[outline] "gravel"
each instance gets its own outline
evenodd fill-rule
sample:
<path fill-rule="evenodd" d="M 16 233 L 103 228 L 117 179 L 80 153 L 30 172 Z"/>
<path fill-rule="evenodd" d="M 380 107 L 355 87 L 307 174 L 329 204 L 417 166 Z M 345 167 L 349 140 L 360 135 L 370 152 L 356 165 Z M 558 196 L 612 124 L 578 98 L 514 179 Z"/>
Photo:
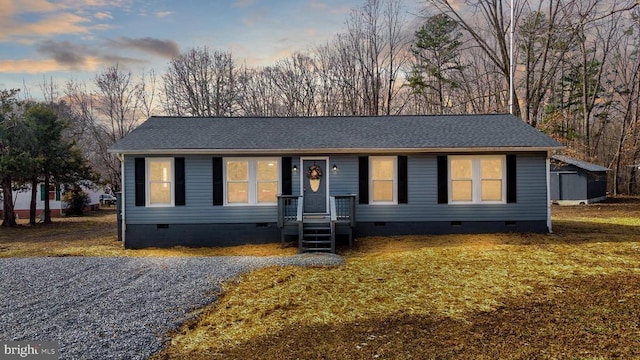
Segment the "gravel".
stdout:
<path fill-rule="evenodd" d="M 0 259 L 0 341 L 55 341 L 60 345 L 60 359 L 144 359 L 160 349 L 169 332 L 194 316 L 194 311 L 215 301 L 222 282 L 251 270 L 268 266 L 337 266 L 344 262 L 340 256 L 328 254 L 277 257 L 173 257 L 151 258 L 107 257 L 23 258 Z"/>

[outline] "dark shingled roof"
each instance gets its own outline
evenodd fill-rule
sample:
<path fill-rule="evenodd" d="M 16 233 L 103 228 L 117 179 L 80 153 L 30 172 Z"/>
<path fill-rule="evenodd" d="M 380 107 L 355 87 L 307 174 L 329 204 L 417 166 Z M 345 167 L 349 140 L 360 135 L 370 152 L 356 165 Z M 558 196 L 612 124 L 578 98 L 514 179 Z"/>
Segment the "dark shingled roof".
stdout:
<path fill-rule="evenodd" d="M 578 160 L 567 156 L 559 155 L 553 155 L 553 159 L 567 164 L 572 165 L 590 172 L 597 172 L 610 171 L 610 169 L 602 166 L 587 162 Z"/>
<path fill-rule="evenodd" d="M 500 114 L 484 115 L 395 116 L 327 117 L 214 117 L 210 118 L 188 117 L 152 117 L 111 147 L 109 152 L 122 153 L 151 152 L 220 150 L 226 152 L 234 150 L 249 151 L 274 151 L 278 150 L 303 151 L 320 150 L 342 152 L 353 150 L 423 149 L 428 150 L 446 149 L 517 148 L 545 149 L 560 148 L 560 144 L 525 123 L 515 116 Z"/>

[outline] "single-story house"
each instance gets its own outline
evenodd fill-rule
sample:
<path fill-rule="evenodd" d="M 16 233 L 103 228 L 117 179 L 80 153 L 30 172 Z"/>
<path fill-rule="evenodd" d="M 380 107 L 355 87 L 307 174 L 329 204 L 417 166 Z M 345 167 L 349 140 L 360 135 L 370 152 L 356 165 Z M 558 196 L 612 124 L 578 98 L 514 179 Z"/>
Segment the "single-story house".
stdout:
<path fill-rule="evenodd" d="M 42 216 L 44 209 L 45 198 L 48 197 L 50 205 L 51 217 L 59 217 L 63 215 L 66 208 L 66 204 L 63 200 L 64 193 L 60 184 L 51 184 L 47 191 L 44 184 L 39 184 L 36 190 L 36 212 L 37 216 Z M 13 191 L 14 201 L 14 211 L 19 218 L 29 218 L 31 195 L 32 191 L 30 186 L 26 186 L 25 188 Z M 99 209 L 99 200 L 100 192 L 90 187 L 81 186 L 82 188 L 89 196 L 90 202 L 88 206 L 88 210 Z M 0 213 L 3 211 L 0 208 Z"/>
<path fill-rule="evenodd" d="M 122 237 L 127 248 L 186 246 L 214 246 L 298 239 L 301 251 L 320 249 L 335 250 L 335 235 L 351 236 L 496 232 L 551 232 L 549 192 L 549 162 L 554 150 L 562 148 L 560 144 L 510 114 L 482 115 L 321 117 L 210 117 L 152 117 L 111 147 L 109 151 L 118 155 L 122 163 Z"/>
<path fill-rule="evenodd" d="M 551 199 L 553 203 L 561 205 L 575 205 L 592 203 L 606 200 L 607 196 L 607 173 L 610 169 L 602 166 L 582 161 L 563 155 L 553 155 L 550 167 L 551 176 L 550 189 Z"/>

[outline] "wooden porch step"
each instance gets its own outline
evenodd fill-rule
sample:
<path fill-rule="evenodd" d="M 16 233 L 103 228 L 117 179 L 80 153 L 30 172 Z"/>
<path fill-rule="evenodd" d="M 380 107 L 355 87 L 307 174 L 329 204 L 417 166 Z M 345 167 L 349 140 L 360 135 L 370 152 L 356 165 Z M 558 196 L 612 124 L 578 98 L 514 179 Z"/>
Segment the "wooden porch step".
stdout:
<path fill-rule="evenodd" d="M 303 240 L 302 243 L 304 245 L 331 245 L 331 241 L 323 240 Z"/>
<path fill-rule="evenodd" d="M 305 225 L 303 229 L 305 230 L 309 230 L 320 231 L 320 230 L 325 231 L 331 231 L 331 227 L 329 226 L 307 226 Z"/>

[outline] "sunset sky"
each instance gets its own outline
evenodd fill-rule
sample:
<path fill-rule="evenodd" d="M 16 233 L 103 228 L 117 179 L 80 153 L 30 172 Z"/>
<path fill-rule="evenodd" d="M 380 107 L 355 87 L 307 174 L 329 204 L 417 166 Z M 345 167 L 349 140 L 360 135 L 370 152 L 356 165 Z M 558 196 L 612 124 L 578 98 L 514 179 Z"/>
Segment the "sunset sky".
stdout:
<path fill-rule="evenodd" d="M 63 82 L 69 79 L 89 80 L 105 66 L 117 64 L 134 72 L 151 68 L 162 74 L 170 58 L 191 47 L 200 46 L 231 51 L 236 59 L 248 65 L 267 65 L 296 51 L 303 51 L 333 38 L 335 34 L 344 30 L 344 24 L 352 8 L 360 6 L 364 0 L 180 0 L 0 0 L 0 89 L 23 88 L 23 81 L 35 96 L 44 78 Z"/>

